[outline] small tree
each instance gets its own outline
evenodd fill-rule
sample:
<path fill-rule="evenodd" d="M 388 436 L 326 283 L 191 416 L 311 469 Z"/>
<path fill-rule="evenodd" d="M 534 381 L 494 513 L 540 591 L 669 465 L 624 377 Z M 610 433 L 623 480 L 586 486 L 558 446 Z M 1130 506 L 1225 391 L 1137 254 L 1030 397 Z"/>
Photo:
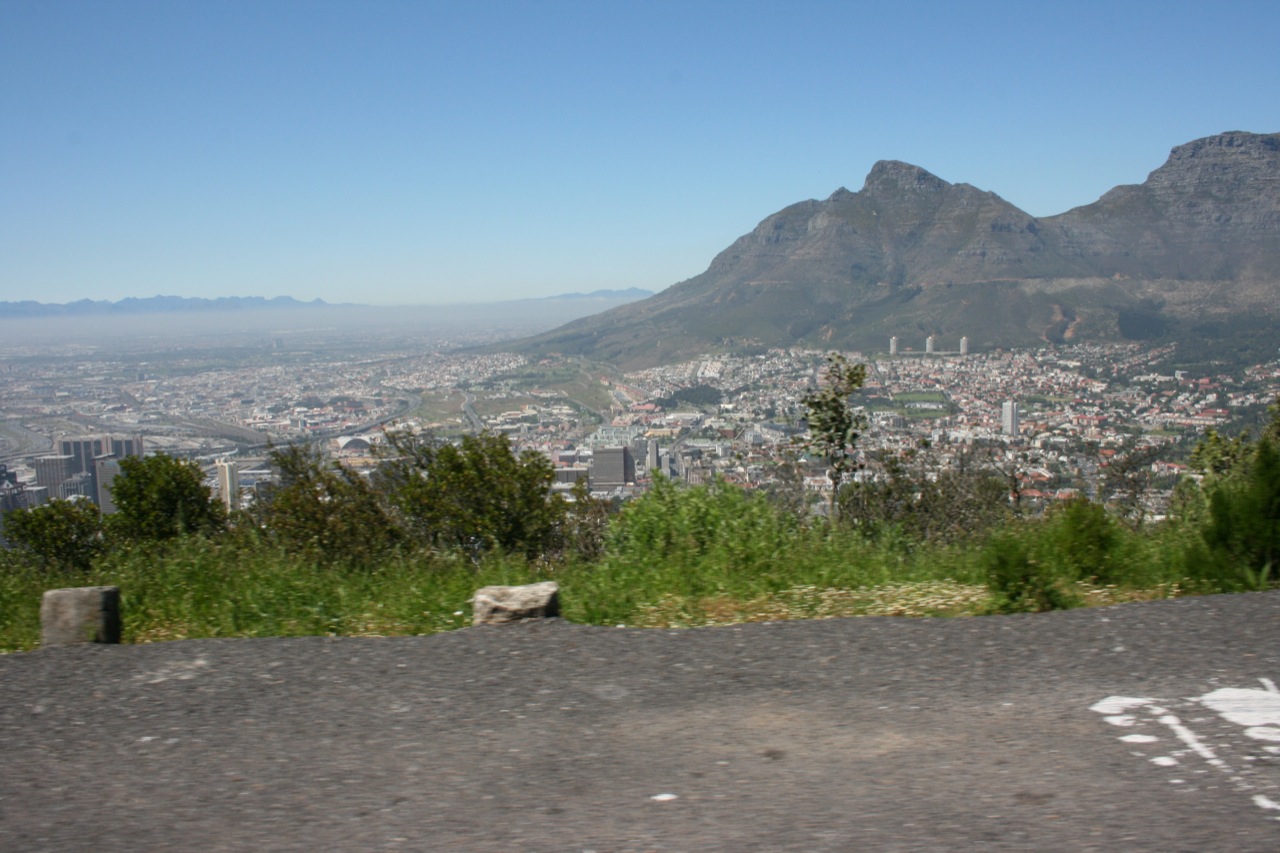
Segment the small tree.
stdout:
<path fill-rule="evenodd" d="M 204 484 L 203 472 L 196 463 L 179 460 L 165 453 L 146 457 L 126 457 L 120 460 L 120 474 L 111 482 L 110 491 L 118 512 L 108 518 L 109 529 L 126 539 L 159 541 L 199 532 L 208 532 L 222 527 L 225 522 L 225 513 L 221 504 L 213 498 L 210 488 Z"/>
<path fill-rule="evenodd" d="M 379 484 L 402 515 L 406 528 L 420 541 L 442 550 L 460 550 L 474 555 L 493 549 L 525 553 L 529 557 L 547 553 L 559 544 L 565 518 L 565 502 L 550 491 L 555 469 L 544 455 L 532 451 L 516 456 L 505 436 L 489 434 L 464 437 L 459 444 L 446 443 L 430 436 L 423 437 L 400 433 L 388 433 L 391 458 L 380 470 Z"/>
<path fill-rule="evenodd" d="M 4 535 L 10 545 L 38 560 L 48 567 L 66 571 L 86 572 L 91 568 L 93 561 L 104 549 L 101 518 L 97 507 L 87 500 L 54 500 L 37 507 L 11 511 L 4 516 Z"/>
<path fill-rule="evenodd" d="M 865 426 L 863 417 L 850 404 L 850 397 L 863 386 L 866 376 L 866 365 L 850 365 L 842 354 L 834 353 L 828 357 L 825 385 L 807 392 L 800 402 L 807 409 L 808 435 L 799 441 L 809 452 L 819 455 L 827 464 L 827 474 L 832 486 L 828 508 L 830 521 L 835 522 L 837 494 L 847 475 L 855 471 L 856 463 L 851 451 Z"/>
<path fill-rule="evenodd" d="M 317 449 L 311 446 L 294 445 L 272 450 L 270 457 L 281 483 L 261 503 L 256 504 L 251 514 L 289 553 L 304 555 L 321 563 L 355 565 L 372 565 L 402 539 L 401 532 L 375 488 L 365 477 L 328 459 Z"/>

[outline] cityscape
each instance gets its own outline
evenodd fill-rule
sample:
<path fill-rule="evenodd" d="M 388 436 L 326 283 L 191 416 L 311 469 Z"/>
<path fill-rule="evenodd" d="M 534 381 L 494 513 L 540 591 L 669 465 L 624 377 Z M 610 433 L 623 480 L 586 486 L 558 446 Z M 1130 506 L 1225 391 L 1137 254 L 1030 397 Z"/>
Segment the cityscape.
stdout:
<path fill-rule="evenodd" d="M 113 510 L 109 489 L 122 457 L 160 452 L 201 464 L 211 490 L 232 510 L 252 503 L 259 484 L 271 481 L 270 448 L 301 442 L 317 445 L 343 465 L 370 474 L 386 454 L 385 430 L 425 431 L 446 440 L 477 431 L 507 435 L 515 451 L 543 453 L 556 468 L 555 488 L 569 495 L 581 480 L 595 496 L 622 502 L 644 492 L 658 475 L 695 485 L 718 479 L 749 489 L 776 490 L 797 464 L 812 511 L 821 513 L 831 482 L 819 461 L 804 459 L 796 440 L 805 433 L 803 396 L 821 380 L 827 351 L 783 348 L 718 355 L 627 373 L 579 358 L 473 351 L 462 340 L 329 342 L 322 336 L 304 341 L 268 338 L 249 345 L 208 349 L 176 347 L 162 356 L 83 347 L 56 354 L 12 351 L 0 365 L 0 499 L 5 510 L 35 506 L 56 498 L 93 501 L 106 514 Z M 1119 499 L 1107 474 L 1125 459 L 1140 476 L 1138 508 L 1146 518 L 1159 518 L 1196 442 L 1210 429 L 1227 429 L 1280 396 L 1280 361 L 1191 372 L 1177 368 L 1177 346 L 1084 344 L 975 352 L 964 337 L 949 348 L 932 336 L 920 341 L 888 340 L 884 353 L 843 353 L 850 361 L 867 364 L 866 384 L 853 400 L 864 420 L 855 479 L 875 481 L 909 460 L 913 471 L 926 477 L 967 466 L 985 467 L 1009 479 L 1011 498 L 1032 509 L 1081 495 L 1106 503 Z"/>

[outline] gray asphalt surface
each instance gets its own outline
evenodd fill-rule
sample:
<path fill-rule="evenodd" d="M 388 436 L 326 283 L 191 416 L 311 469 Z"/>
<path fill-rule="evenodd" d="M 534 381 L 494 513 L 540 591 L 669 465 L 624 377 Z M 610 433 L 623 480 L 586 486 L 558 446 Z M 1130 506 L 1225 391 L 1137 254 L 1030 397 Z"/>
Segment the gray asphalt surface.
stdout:
<path fill-rule="evenodd" d="M 1243 725 L 1216 712 L 1207 696 L 1224 688 L 1247 690 L 1266 707 L 1280 673 L 1280 593 L 1197 598 L 1031 616 L 926 621 L 880 618 L 761 624 L 681 631 L 595 628 L 551 620 L 417 638 L 187 641 L 139 646 L 85 646 L 0 656 L 0 851 L 521 851 L 1029 850 L 1276 851 L 1280 845 L 1280 725 Z M 1091 709 L 1112 695 L 1145 698 L 1126 713 Z"/>

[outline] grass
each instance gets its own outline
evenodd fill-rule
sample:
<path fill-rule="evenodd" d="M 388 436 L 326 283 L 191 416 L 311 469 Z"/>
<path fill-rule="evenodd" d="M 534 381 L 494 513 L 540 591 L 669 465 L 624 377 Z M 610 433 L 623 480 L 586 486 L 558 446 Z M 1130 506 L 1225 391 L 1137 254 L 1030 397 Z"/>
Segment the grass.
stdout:
<path fill-rule="evenodd" d="M 598 559 L 531 560 L 494 554 L 475 562 L 464 557 L 410 551 L 366 565 L 327 566 L 286 553 L 250 532 L 118 550 L 99 560 L 90 572 L 72 575 L 32 565 L 12 552 L 0 551 L 0 651 L 30 650 L 39 644 L 39 603 L 44 590 L 67 586 L 110 585 L 120 586 L 125 643 L 212 637 L 423 635 L 470 625 L 470 599 L 478 587 L 555 580 L 561 585 L 561 612 L 566 619 L 583 624 L 685 627 L 756 621 L 875 615 L 946 617 L 1076 606 L 1094 606 L 1248 587 L 1233 574 L 1208 576 L 1191 532 L 1177 527 L 1132 531 L 1089 504 L 1071 505 L 1042 519 L 1010 521 L 991 536 L 949 545 L 914 542 L 886 528 L 873 536 L 801 522 L 757 496 L 723 485 L 683 489 L 662 482 L 611 520 Z"/>

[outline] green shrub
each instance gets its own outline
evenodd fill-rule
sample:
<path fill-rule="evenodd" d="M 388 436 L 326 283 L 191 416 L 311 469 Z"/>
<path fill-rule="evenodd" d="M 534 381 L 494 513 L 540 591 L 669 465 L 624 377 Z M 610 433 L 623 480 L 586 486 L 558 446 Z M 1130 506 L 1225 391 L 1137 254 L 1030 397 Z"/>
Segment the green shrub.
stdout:
<path fill-rule="evenodd" d="M 992 609 L 998 613 L 1039 612 L 1069 608 L 1079 605 L 1078 597 L 1071 590 L 1076 577 L 1063 571 L 1061 563 L 1045 562 L 1039 558 L 1037 543 L 1033 536 L 1010 531 L 1002 531 L 991 538 L 982 552 L 982 564 L 988 587 L 992 594 Z"/>
<path fill-rule="evenodd" d="M 1118 522 L 1108 514 L 1103 506 L 1083 498 L 1076 498 L 1050 510 L 1043 530 L 1039 550 L 1039 558 L 1053 567 L 1052 572 L 1057 577 L 1071 581 L 1088 580 L 1100 584 L 1121 583 L 1125 573 L 1120 554 L 1124 532 Z"/>
<path fill-rule="evenodd" d="M 1225 588 L 1264 589 L 1280 575 L 1280 456 L 1269 439 L 1265 438 L 1256 445 L 1246 468 L 1235 476 L 1222 478 L 1211 486 L 1208 498 L 1208 514 L 1201 532 L 1206 549 L 1201 573 Z"/>

